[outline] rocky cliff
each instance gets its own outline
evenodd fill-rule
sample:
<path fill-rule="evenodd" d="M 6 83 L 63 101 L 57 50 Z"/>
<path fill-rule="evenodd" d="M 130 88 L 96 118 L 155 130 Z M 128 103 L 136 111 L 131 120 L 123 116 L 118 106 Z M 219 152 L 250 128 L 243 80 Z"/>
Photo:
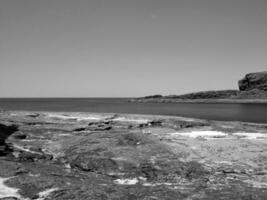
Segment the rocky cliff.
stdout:
<path fill-rule="evenodd" d="M 130 100 L 136 103 L 136 101 L 141 102 L 198 102 L 207 103 L 211 102 L 226 103 L 267 103 L 266 98 L 267 100 L 267 71 L 263 72 L 249 73 L 242 79 L 238 81 L 239 90 L 226 90 L 204 91 L 191 93 L 180 95 L 167 95 L 169 96 L 156 95 L 144 97 Z"/>
<path fill-rule="evenodd" d="M 250 73 L 246 75 L 245 76 L 243 79 L 239 80 L 238 84 L 239 86 L 240 91 L 247 91 L 251 90 L 256 89 L 263 91 L 267 91 L 267 71 L 264 72 Z"/>

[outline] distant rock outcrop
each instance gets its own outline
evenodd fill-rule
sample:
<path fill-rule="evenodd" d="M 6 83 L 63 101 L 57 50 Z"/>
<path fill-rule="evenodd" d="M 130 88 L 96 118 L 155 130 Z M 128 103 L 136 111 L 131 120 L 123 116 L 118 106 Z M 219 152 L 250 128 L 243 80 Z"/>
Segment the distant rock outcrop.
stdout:
<path fill-rule="evenodd" d="M 239 86 L 240 91 L 247 91 L 251 90 L 256 89 L 264 91 L 267 91 L 267 71 L 264 72 L 252 73 L 247 74 L 243 79 L 239 80 L 238 84 Z"/>
<path fill-rule="evenodd" d="M 220 103 L 224 102 L 241 103 L 252 102 L 267 102 L 267 71 L 263 72 L 252 73 L 246 74 L 244 78 L 238 81 L 239 90 L 222 90 L 206 91 L 196 92 L 179 95 L 170 95 L 166 96 L 158 95 L 154 95 L 137 98 L 129 100 L 131 102 L 156 102 L 160 103 L 165 102 L 170 102 L 174 103 L 175 102 L 179 103 L 188 102 L 220 102 Z"/>

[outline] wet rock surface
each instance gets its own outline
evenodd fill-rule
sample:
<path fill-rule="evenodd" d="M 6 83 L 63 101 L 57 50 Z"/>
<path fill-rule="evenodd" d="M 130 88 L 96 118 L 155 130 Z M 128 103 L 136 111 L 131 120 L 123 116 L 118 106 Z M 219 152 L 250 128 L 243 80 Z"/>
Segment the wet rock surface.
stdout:
<path fill-rule="evenodd" d="M 17 126 L 13 125 L 10 125 L 0 124 L 0 156 L 2 156 L 6 155 L 11 152 L 12 152 L 11 146 L 6 143 L 6 139 L 11 135 L 18 130 Z"/>
<path fill-rule="evenodd" d="M 266 199 L 267 193 L 267 133 L 266 124 L 255 124 L 236 122 L 221 122 L 187 119 L 176 117 L 171 117 L 132 115 L 97 114 L 75 113 L 46 113 L 12 112 L 4 111 L 0 116 L 1 145 L 12 149 L 7 153 L 3 150 L 0 159 L 0 199 L 19 199 L 23 200 L 34 199 L 40 200 L 47 199 L 59 200 L 68 199 L 81 200 L 85 199 L 104 200 L 136 199 L 145 200 L 164 199 L 168 200 L 187 199 Z"/>

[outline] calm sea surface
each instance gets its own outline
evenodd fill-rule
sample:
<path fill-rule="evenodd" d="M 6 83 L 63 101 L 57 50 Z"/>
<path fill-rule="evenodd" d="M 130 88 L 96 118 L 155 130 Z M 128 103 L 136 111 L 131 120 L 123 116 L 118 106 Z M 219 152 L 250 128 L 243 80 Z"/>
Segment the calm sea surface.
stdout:
<path fill-rule="evenodd" d="M 23 98 L 13 99 L 7 98 L 9 99 L 0 99 L 0 109 L 13 110 L 43 111 L 53 111 L 76 112 L 86 112 L 109 113 L 121 113 L 144 114 L 150 114 L 169 115 L 216 120 L 235 121 L 256 122 L 267 123 L 267 104 L 225 104 L 191 103 L 136 103 L 128 102 L 128 99 L 124 98 Z"/>

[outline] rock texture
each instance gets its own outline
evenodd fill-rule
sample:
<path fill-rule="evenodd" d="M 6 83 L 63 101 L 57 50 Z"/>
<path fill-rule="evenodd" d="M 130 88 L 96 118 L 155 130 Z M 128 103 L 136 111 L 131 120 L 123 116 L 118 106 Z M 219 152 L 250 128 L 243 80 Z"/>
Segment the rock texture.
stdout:
<path fill-rule="evenodd" d="M 197 92 L 180 95 L 167 95 L 169 96 L 155 95 L 149 96 L 128 100 L 131 102 L 157 102 L 162 103 L 166 102 L 166 103 L 170 102 L 175 103 L 175 102 L 180 103 L 188 102 L 195 103 L 193 102 L 210 103 L 255 103 L 267 103 L 267 71 L 263 72 L 253 73 L 246 74 L 244 78 L 238 81 L 239 90 L 221 90 L 207 91 Z"/>
<path fill-rule="evenodd" d="M 7 126 L 9 125 L 1 124 L 0 125 L 0 156 L 6 155 L 7 154 L 11 152 L 12 151 L 10 147 L 6 142 L 6 139 L 11 135 L 18 130 L 17 127 L 18 126 L 13 125 Z"/>
<path fill-rule="evenodd" d="M 35 114 L 24 112 L 3 112 L 0 116 L 0 124 L 7 124 L 0 127 L 1 133 L 5 133 L 3 139 L 4 144 L 8 144 L 14 150 L 8 155 L 0 156 L 0 199 L 36 200 L 83 200 L 87 199 L 98 200 L 190 200 L 212 200 L 216 199 L 225 200 L 239 200 L 244 199 L 265 200 L 267 195 L 267 156 L 266 152 L 267 140 L 267 125 L 236 122 L 222 122 L 188 119 L 176 117 L 101 114 L 77 113 L 43 113 Z"/>
<path fill-rule="evenodd" d="M 198 92 L 192 93 L 176 96 L 171 96 L 171 98 L 178 99 L 219 99 L 230 98 L 235 96 L 238 95 L 238 91 L 236 90 L 220 90 L 216 91 L 210 91 Z M 169 98 L 169 96 L 166 97 Z"/>
<path fill-rule="evenodd" d="M 243 79 L 242 79 L 238 82 L 239 86 L 239 89 L 242 91 L 247 91 L 251 90 L 256 89 L 264 91 L 267 91 L 267 71 L 264 72 L 252 73 L 247 74 Z"/>

